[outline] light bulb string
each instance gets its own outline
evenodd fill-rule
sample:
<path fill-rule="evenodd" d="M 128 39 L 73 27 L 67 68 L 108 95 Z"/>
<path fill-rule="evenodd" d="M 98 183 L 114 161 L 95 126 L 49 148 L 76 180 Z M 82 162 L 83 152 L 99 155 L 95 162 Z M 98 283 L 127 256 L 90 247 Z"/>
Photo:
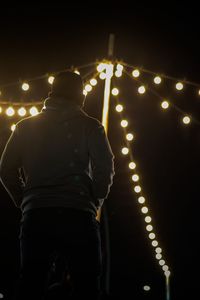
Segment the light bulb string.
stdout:
<path fill-rule="evenodd" d="M 124 73 L 135 82 L 139 82 L 139 84 L 143 85 L 147 90 L 151 92 L 151 94 L 152 94 L 161 100 L 162 102 L 166 100 L 174 109 L 184 116 L 188 116 L 192 118 L 193 122 L 199 125 L 200 125 L 200 121 L 194 117 L 189 113 L 188 113 L 180 108 L 180 107 L 175 104 L 159 94 L 157 91 L 139 79 L 132 76 L 130 72 L 125 69 L 124 68 Z"/>

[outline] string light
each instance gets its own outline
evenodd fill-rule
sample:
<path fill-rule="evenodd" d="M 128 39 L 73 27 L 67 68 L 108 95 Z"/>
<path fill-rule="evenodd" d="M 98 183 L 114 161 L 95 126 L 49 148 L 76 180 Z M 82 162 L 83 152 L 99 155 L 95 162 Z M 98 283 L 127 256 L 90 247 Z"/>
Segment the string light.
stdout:
<path fill-rule="evenodd" d="M 101 72 L 99 75 L 99 77 L 101 80 L 105 80 L 106 76 L 106 73 L 105 72 Z"/>
<path fill-rule="evenodd" d="M 140 71 L 137 69 L 136 69 L 132 71 L 132 75 L 135 79 L 136 78 L 140 76 Z"/>
<path fill-rule="evenodd" d="M 128 133 L 127 135 L 126 133 L 126 138 L 128 141 L 132 141 L 134 137 L 132 133 Z"/>
<path fill-rule="evenodd" d="M 97 80 L 94 78 L 93 77 L 90 81 L 90 83 L 92 86 L 96 86 L 97 84 Z"/>
<path fill-rule="evenodd" d="M 18 109 L 18 115 L 21 116 L 25 116 L 26 114 L 26 109 L 24 107 L 20 107 L 22 108 Z"/>
<path fill-rule="evenodd" d="M 141 204 L 145 203 L 145 198 L 142 196 L 141 195 L 138 199 L 138 202 Z"/>
<path fill-rule="evenodd" d="M 116 105 L 116 108 L 115 108 L 117 112 L 122 112 L 123 110 L 123 106 L 120 104 Z"/>
<path fill-rule="evenodd" d="M 188 116 L 184 116 L 182 120 L 185 125 L 188 125 L 191 121 L 190 117 Z"/>
<path fill-rule="evenodd" d="M 126 120 L 122 120 L 120 124 L 121 124 L 121 126 L 125 128 L 126 127 L 128 126 L 128 121 Z"/>
<path fill-rule="evenodd" d="M 162 80 L 161 77 L 157 76 L 154 78 L 154 83 L 158 85 L 159 84 L 160 84 Z"/>
<path fill-rule="evenodd" d="M 180 91 L 181 90 L 183 89 L 183 84 L 181 82 L 177 82 L 179 83 L 176 83 L 176 89 Z"/>
<path fill-rule="evenodd" d="M 86 84 L 85 89 L 88 93 L 89 92 L 92 90 L 92 86 L 90 84 Z"/>
<path fill-rule="evenodd" d="M 74 73 L 75 73 L 79 75 L 80 75 L 80 73 L 77 68 L 76 70 L 75 68 Z"/>
<path fill-rule="evenodd" d="M 146 91 L 145 85 L 144 87 L 143 85 L 139 87 L 138 90 L 139 95 L 140 94 L 144 94 Z"/>
<path fill-rule="evenodd" d="M 0 113 L 2 113 L 3 109 L 2 111 L 2 107 L 0 107 Z"/>
<path fill-rule="evenodd" d="M 14 124 L 12 124 L 11 127 L 11 131 L 14 131 L 16 129 L 16 125 Z"/>
<path fill-rule="evenodd" d="M 123 147 L 121 151 L 123 153 L 121 154 L 127 155 L 129 153 L 129 149 L 127 147 Z"/>
<path fill-rule="evenodd" d="M 119 90 L 117 88 L 113 88 L 111 92 L 113 94 L 111 95 L 117 96 L 119 94 Z"/>
<path fill-rule="evenodd" d="M 15 113 L 15 109 L 14 111 L 13 106 L 12 108 L 11 106 L 7 108 L 6 111 L 7 116 L 12 117 Z"/>
<path fill-rule="evenodd" d="M 166 101 L 164 101 L 161 103 L 161 107 L 165 110 L 169 108 L 169 102 L 165 100 Z"/>
<path fill-rule="evenodd" d="M 33 106 L 34 107 L 31 107 L 29 111 L 32 116 L 35 116 L 39 114 L 37 107 Z"/>
<path fill-rule="evenodd" d="M 132 179 L 135 183 L 136 182 L 139 180 L 139 176 L 136 174 L 135 173 L 132 177 Z"/>
<path fill-rule="evenodd" d="M 129 168 L 133 170 L 134 168 L 135 170 L 136 166 L 135 162 L 130 162 L 129 164 Z"/>
<path fill-rule="evenodd" d="M 137 193 L 140 193 L 141 191 L 141 187 L 138 185 L 134 187 L 134 191 Z"/>
<path fill-rule="evenodd" d="M 55 77 L 54 79 L 54 76 L 49 76 L 48 79 L 48 83 L 52 85 L 54 81 Z"/>
<path fill-rule="evenodd" d="M 22 85 L 22 90 L 24 91 L 28 91 L 30 87 L 28 83 L 24 82 Z"/>

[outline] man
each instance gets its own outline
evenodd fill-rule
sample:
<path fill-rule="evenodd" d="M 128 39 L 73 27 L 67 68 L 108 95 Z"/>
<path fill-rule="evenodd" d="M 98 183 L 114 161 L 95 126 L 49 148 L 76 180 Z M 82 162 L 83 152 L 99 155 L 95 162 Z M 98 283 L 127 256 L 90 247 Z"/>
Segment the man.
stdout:
<path fill-rule="evenodd" d="M 22 214 L 20 233 L 20 239 L 21 259 L 20 276 L 16 299 L 43 299 L 48 283 L 49 271 L 58 255 L 66 262 L 66 268 L 70 273 L 70 279 L 72 283 L 72 298 L 77 299 L 99 299 L 100 291 L 100 277 L 102 268 L 101 243 L 99 223 L 96 218 L 97 212 L 102 206 L 109 193 L 113 181 L 114 171 L 114 157 L 103 126 L 97 119 L 90 116 L 83 110 L 85 98 L 83 94 L 83 85 L 81 77 L 73 72 L 60 72 L 55 78 L 49 96 L 45 101 L 43 109 L 37 116 L 26 118 L 16 124 L 16 128 L 9 139 L 2 155 L 0 167 L 0 176 L 2 183 L 17 207 L 21 208 Z"/>

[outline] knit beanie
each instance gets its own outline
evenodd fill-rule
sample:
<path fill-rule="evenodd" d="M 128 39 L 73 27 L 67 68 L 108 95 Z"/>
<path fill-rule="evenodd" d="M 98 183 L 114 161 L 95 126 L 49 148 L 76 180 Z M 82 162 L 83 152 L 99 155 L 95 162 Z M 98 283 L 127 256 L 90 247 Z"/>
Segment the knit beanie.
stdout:
<path fill-rule="evenodd" d="M 81 106 L 83 106 L 85 97 L 83 94 L 83 82 L 81 76 L 72 71 L 65 71 L 58 73 L 54 78 L 54 80 L 52 85 L 51 92 L 48 94 L 51 96 L 60 97 L 67 100 L 71 102 L 75 102 L 77 104 Z"/>

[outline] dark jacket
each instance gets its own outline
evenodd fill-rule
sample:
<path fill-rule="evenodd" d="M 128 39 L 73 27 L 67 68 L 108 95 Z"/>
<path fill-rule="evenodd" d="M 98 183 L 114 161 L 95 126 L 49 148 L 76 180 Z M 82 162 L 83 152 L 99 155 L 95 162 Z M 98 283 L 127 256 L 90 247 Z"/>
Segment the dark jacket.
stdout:
<path fill-rule="evenodd" d="M 0 166 L 0 178 L 5 188 L 13 200 L 16 206 L 21 208 L 23 212 L 33 208 L 58 206 L 75 208 L 93 212 L 96 216 L 97 209 L 101 207 L 105 198 L 107 198 L 113 181 L 114 171 L 114 157 L 103 126 L 97 119 L 90 116 L 83 111 L 79 106 L 59 98 L 48 98 L 45 102 L 45 106 L 37 116 L 25 118 L 17 123 L 15 131 L 11 135 L 2 154 Z"/>

